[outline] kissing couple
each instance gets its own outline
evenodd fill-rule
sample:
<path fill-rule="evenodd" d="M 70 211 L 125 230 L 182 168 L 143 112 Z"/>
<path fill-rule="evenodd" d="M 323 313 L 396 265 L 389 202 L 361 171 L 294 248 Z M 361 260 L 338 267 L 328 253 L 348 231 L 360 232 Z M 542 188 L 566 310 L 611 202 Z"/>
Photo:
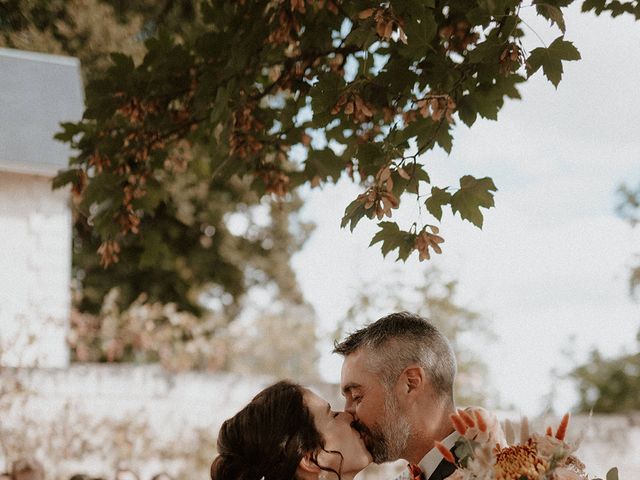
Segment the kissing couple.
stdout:
<path fill-rule="evenodd" d="M 332 411 L 329 403 L 305 387 L 286 381 L 281 381 L 263 390 L 237 414 L 223 423 L 217 439 L 217 455 L 211 466 L 211 480 L 350 480 L 372 462 L 381 463 L 404 459 L 410 465 L 399 478 L 410 480 L 443 480 L 454 472 L 455 466 L 446 460 L 435 446 L 437 441 L 452 450 L 459 435 L 454 429 L 449 416 L 456 413 L 453 397 L 456 362 L 450 343 L 431 323 L 418 315 L 402 312 L 388 315 L 353 333 L 335 346 L 334 352 L 344 356 L 341 377 L 341 389 L 345 399 L 344 411 Z"/>

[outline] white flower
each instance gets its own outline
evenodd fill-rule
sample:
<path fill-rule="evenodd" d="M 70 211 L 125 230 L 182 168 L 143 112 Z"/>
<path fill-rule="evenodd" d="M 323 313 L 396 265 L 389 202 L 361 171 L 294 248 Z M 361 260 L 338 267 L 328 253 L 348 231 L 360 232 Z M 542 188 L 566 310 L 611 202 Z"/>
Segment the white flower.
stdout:
<path fill-rule="evenodd" d="M 558 467 L 560 468 L 555 469 L 553 479 L 556 480 L 586 480 L 587 477 L 578 473 L 574 471 L 563 467 Z"/>
<path fill-rule="evenodd" d="M 534 433 L 532 437 L 536 444 L 537 450 L 539 454 L 545 457 L 550 458 L 554 456 L 559 459 L 566 460 L 569 454 L 573 452 L 574 448 L 561 440 L 549 435 L 542 435 Z"/>

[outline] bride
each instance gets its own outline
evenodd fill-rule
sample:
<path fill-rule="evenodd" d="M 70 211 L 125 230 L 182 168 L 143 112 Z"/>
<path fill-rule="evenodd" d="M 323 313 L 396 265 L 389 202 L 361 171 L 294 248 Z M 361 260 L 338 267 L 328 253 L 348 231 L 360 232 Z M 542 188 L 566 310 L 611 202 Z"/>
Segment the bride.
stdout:
<path fill-rule="evenodd" d="M 305 480 L 328 479 L 350 480 L 373 461 L 358 432 L 351 427 L 353 418 L 349 413 L 332 411 L 327 401 L 300 385 L 286 381 L 280 381 L 257 394 L 250 403 L 234 416 L 224 422 L 219 432 L 217 443 L 218 456 L 214 460 L 211 467 L 211 480 Z"/>

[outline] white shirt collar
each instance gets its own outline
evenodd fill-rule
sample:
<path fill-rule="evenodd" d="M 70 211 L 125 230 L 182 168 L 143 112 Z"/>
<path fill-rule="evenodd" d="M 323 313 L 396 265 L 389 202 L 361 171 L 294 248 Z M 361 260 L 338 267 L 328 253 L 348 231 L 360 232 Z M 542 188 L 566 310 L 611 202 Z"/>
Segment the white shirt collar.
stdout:
<path fill-rule="evenodd" d="M 442 454 L 434 447 L 426 454 L 418 464 L 423 472 L 426 479 L 427 479 L 433 474 L 437 467 L 443 459 Z M 440 442 L 449 450 L 453 448 L 460 435 L 456 430 Z"/>

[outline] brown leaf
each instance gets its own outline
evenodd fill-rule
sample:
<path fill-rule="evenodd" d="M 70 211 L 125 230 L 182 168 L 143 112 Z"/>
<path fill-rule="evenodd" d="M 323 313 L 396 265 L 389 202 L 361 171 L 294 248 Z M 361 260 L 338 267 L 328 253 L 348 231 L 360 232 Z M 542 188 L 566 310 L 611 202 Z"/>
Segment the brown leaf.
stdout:
<path fill-rule="evenodd" d="M 369 8 L 362 11 L 358 14 L 358 18 L 361 19 L 366 19 L 372 16 L 375 10 L 374 8 Z"/>

